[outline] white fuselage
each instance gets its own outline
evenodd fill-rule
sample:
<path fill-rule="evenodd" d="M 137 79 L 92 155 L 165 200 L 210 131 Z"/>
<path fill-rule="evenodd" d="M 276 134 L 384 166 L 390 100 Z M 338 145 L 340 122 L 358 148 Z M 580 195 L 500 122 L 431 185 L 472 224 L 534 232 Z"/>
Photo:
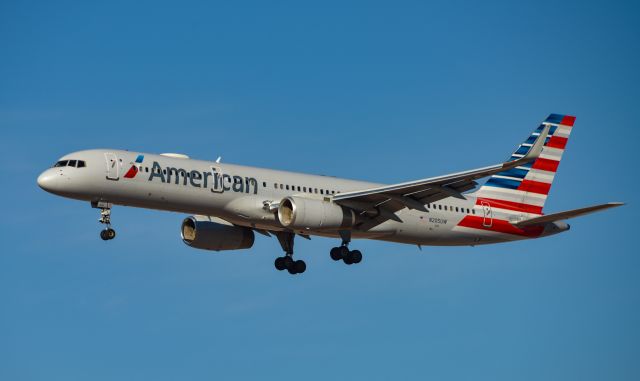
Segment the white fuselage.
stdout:
<path fill-rule="evenodd" d="M 171 156 L 135 153 L 121 150 L 102 149 L 76 152 L 64 156 L 61 160 L 82 160 L 87 164 L 80 168 L 66 166 L 50 168 L 39 177 L 38 184 L 49 192 L 74 199 L 192 214 L 219 217 L 236 225 L 267 231 L 281 231 L 286 229 L 280 224 L 276 212 L 268 207 L 288 196 L 297 196 L 331 202 L 334 194 L 380 186 L 380 184 L 323 176 L 196 160 Z M 396 213 L 401 221 L 387 220 L 364 231 L 356 229 L 351 231 L 353 238 L 367 238 L 419 245 L 471 245 L 501 242 L 533 237 L 505 233 L 491 228 L 494 224 L 514 217 L 513 213 L 505 215 L 498 209 L 476 204 L 474 194 L 466 194 L 464 199 L 451 197 L 427 206 L 427 212 L 404 208 Z M 298 234 L 339 237 L 338 230 L 316 229 L 294 230 Z M 481 228 L 462 227 L 458 224 L 466 217 L 481 221 Z"/>

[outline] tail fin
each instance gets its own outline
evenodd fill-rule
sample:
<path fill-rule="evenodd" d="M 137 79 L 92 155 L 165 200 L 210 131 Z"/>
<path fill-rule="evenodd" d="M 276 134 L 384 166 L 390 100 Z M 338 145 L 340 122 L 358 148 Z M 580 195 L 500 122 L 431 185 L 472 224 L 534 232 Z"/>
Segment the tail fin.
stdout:
<path fill-rule="evenodd" d="M 574 116 L 551 114 L 529 137 L 526 141 L 522 143 L 512 155 L 510 160 L 516 160 L 527 154 L 535 140 L 546 125 L 550 126 L 549 133 L 541 153 L 535 161 L 499 173 L 490 177 L 488 181 L 478 189 L 475 194 L 479 201 L 489 202 L 494 208 L 498 208 L 515 213 L 525 213 L 541 215 L 547 197 L 565 148 L 575 120 Z"/>

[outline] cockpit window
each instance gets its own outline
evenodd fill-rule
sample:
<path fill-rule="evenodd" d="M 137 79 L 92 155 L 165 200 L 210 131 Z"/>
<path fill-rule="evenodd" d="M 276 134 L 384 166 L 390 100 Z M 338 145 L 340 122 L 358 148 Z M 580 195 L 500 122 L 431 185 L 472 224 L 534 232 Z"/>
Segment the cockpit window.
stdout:
<path fill-rule="evenodd" d="M 62 160 L 57 162 L 54 166 L 54 168 L 61 167 L 68 167 L 66 166 L 73 167 L 82 168 L 86 167 L 86 162 L 81 160 Z"/>

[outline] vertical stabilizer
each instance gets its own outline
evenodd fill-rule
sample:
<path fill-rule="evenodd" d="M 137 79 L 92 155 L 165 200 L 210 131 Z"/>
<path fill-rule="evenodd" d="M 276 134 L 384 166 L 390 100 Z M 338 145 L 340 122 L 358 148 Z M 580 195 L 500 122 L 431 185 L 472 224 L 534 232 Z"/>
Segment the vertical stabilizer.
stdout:
<path fill-rule="evenodd" d="M 490 203 L 492 207 L 515 213 L 525 213 L 541 215 L 547 197 L 566 146 L 567 142 L 575 121 L 575 116 L 552 114 L 517 148 L 509 160 L 516 160 L 523 157 L 528 153 L 536 139 L 547 125 L 549 125 L 549 134 L 538 158 L 532 162 L 491 176 L 485 184 L 481 186 L 475 194 L 479 202 L 484 201 Z"/>

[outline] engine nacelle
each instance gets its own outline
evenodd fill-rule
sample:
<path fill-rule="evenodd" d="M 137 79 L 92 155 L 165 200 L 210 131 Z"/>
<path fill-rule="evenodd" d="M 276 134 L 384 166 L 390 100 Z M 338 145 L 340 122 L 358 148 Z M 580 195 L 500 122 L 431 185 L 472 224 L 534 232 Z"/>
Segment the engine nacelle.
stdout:
<path fill-rule="evenodd" d="M 345 228 L 353 226 L 356 222 L 356 216 L 353 210 L 328 201 L 298 197 L 285 197 L 280 203 L 278 210 L 278 217 L 280 224 L 286 227 L 297 229 L 320 229 Z"/>
<path fill-rule="evenodd" d="M 202 216 L 191 216 L 184 220 L 181 227 L 181 236 L 184 243 L 191 247 L 207 250 L 213 250 L 217 251 L 228 250 L 248 249 L 252 247 L 254 242 L 255 236 L 253 230 L 248 228 L 237 226 L 219 218 Z"/>

